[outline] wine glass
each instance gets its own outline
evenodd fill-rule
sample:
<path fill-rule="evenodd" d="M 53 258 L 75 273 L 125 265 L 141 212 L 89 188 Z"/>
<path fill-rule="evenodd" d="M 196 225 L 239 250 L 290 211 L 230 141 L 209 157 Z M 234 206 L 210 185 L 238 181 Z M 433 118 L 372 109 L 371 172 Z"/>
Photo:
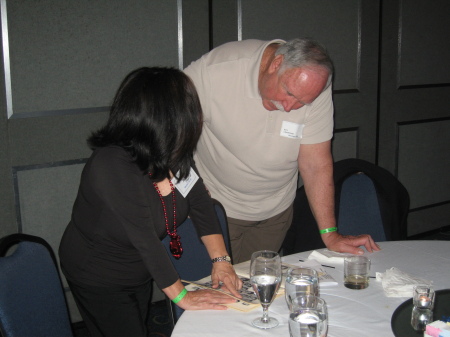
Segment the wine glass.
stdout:
<path fill-rule="evenodd" d="M 275 297 L 281 282 L 281 260 L 279 254 L 272 251 L 264 250 L 255 252 L 252 255 L 250 269 L 250 281 L 254 290 L 258 297 L 263 308 L 263 316 L 252 321 L 253 326 L 263 329 L 269 329 L 278 326 L 279 323 L 277 319 L 269 317 L 268 312 L 269 307 Z"/>

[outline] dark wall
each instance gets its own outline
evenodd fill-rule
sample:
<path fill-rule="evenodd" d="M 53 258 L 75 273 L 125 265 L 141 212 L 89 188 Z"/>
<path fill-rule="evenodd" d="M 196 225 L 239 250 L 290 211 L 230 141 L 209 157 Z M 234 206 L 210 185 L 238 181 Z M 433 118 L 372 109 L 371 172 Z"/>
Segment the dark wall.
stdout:
<path fill-rule="evenodd" d="M 184 67 L 213 47 L 228 41 L 252 38 L 265 39 L 307 36 L 317 39 L 328 47 L 337 69 L 334 80 L 335 130 L 333 149 L 335 160 L 357 157 L 379 164 L 393 173 L 405 184 L 411 195 L 411 208 L 408 233 L 412 235 L 450 224 L 450 112 L 448 106 L 450 94 L 449 1 L 445 0 L 208 0 L 83 0 L 71 1 L 49 0 L 0 0 L 3 42 L 0 93 L 0 236 L 18 231 L 43 236 L 56 248 L 69 218 L 84 160 L 91 154 L 84 141 L 90 132 L 104 122 L 115 90 L 125 74 L 137 67 L 158 65 Z"/>

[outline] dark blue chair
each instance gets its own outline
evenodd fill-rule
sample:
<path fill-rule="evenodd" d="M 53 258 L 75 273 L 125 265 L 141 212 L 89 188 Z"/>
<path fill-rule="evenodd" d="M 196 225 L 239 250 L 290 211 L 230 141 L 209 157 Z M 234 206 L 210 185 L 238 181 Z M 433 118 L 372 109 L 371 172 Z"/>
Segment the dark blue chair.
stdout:
<path fill-rule="evenodd" d="M 171 259 L 173 264 L 182 280 L 191 281 L 195 281 L 203 278 L 211 274 L 212 264 L 206 248 L 198 237 L 193 221 L 189 218 L 176 230 L 182 239 L 183 247 L 183 253 L 180 259 L 176 260 L 172 255 L 169 248 L 170 239 L 167 235 L 162 241 Z M 220 223 L 227 250 L 231 254 L 230 244 L 228 230 L 228 224 L 225 209 L 217 200 L 213 200 L 216 213 Z M 170 313 L 173 326 L 184 311 L 167 299 Z"/>
<path fill-rule="evenodd" d="M 69 337 L 73 336 L 65 297 L 54 254 L 47 242 L 41 238 L 20 233 L 6 236 L 0 240 L 0 331 L 2 336 L 7 337 L 25 336 L 30 337 Z M 13 246 L 17 247 L 10 255 L 6 256 L 8 252 L 13 250 Z"/>
<path fill-rule="evenodd" d="M 340 235 L 349 235 L 370 234 L 375 242 L 387 241 L 382 219 L 376 191 L 373 181 L 365 174 L 361 172 L 352 175 L 345 179 L 342 186 L 339 208 L 338 226 Z"/>

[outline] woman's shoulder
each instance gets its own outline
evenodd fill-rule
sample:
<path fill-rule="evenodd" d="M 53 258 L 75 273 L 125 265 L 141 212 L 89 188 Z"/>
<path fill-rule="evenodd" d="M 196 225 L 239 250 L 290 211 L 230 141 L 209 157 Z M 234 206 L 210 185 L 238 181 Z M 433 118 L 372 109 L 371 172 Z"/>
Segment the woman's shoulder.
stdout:
<path fill-rule="evenodd" d="M 105 147 L 96 148 L 93 152 L 89 161 L 90 166 L 102 170 L 119 171 L 124 169 L 129 170 L 136 171 L 140 171 L 137 165 L 134 161 L 131 155 L 123 148 L 119 146 L 107 146 Z"/>
<path fill-rule="evenodd" d="M 128 161 L 132 161 L 131 155 L 123 148 L 119 146 L 108 146 L 104 147 L 95 148 L 91 156 L 91 161 L 100 162 L 112 162 L 125 160 Z"/>
<path fill-rule="evenodd" d="M 131 157 L 125 149 L 119 146 L 115 145 L 108 145 L 110 146 L 99 147 L 94 149 L 93 154 L 93 155 L 97 156 L 101 158 L 103 157 L 120 156 L 127 156 Z"/>

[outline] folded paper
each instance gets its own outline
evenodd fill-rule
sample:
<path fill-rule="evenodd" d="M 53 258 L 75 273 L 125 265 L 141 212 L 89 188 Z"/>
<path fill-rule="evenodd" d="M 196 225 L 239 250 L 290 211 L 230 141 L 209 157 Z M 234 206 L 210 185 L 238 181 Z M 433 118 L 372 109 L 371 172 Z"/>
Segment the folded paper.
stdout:
<path fill-rule="evenodd" d="M 322 263 L 342 263 L 344 262 L 344 258 L 350 256 L 354 256 L 354 254 L 346 253 L 342 253 L 331 251 L 327 249 L 324 249 L 319 251 L 315 250 L 309 255 L 308 259 L 312 260 L 316 260 Z"/>

